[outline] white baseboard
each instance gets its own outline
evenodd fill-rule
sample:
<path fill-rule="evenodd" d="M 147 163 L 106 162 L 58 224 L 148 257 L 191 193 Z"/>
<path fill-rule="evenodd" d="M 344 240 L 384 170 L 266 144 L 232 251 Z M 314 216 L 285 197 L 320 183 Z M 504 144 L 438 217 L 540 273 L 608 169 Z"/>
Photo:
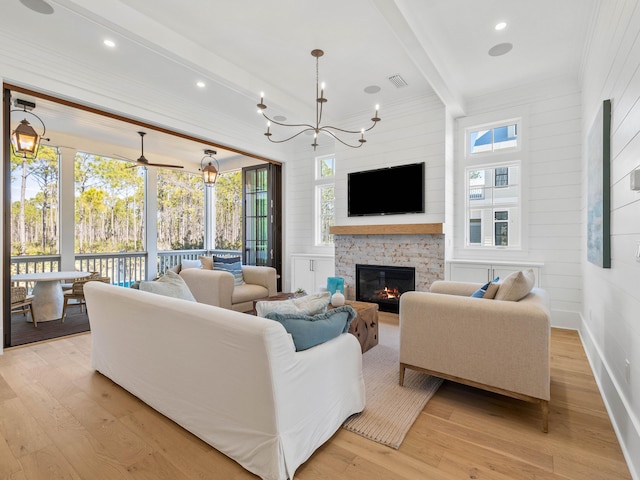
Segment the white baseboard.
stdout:
<path fill-rule="evenodd" d="M 580 316 L 580 326 L 578 330 L 590 365 L 599 389 L 631 474 L 634 480 L 640 480 L 640 439 L 640 422 L 634 416 L 625 398 L 618 393 L 621 389 L 611 371 L 587 325 Z"/>

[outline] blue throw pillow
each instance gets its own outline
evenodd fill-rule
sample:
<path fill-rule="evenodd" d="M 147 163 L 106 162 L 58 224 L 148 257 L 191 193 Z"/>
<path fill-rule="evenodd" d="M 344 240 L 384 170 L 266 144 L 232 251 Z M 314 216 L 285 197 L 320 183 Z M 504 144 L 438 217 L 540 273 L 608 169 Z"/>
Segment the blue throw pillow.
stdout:
<path fill-rule="evenodd" d="M 231 272 L 234 277 L 234 285 L 241 285 L 245 283 L 243 278 L 242 269 L 241 257 L 225 257 L 213 256 L 213 269 L 216 270 Z"/>
<path fill-rule="evenodd" d="M 496 284 L 499 280 L 499 277 L 495 277 L 492 281 L 488 282 L 481 287 L 472 294 L 471 297 L 478 298 L 484 298 L 487 292 L 487 291 L 492 284 Z M 494 295 L 495 297 L 495 291 L 493 291 L 493 295 L 486 297 L 489 298 L 493 298 Z M 494 290 L 498 289 L 494 287 Z"/>
<path fill-rule="evenodd" d="M 267 313 L 264 317 L 281 323 L 292 336 L 297 351 L 305 350 L 325 342 L 342 334 L 348 332 L 351 321 L 357 316 L 357 313 L 351 306 L 345 305 L 314 316 L 310 316 L 290 313 L 286 314 L 274 312 Z"/>

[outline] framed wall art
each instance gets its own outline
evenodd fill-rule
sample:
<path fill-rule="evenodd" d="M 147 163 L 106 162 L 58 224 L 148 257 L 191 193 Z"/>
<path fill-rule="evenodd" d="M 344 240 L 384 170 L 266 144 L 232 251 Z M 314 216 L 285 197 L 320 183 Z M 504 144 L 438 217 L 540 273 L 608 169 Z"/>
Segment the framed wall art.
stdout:
<path fill-rule="evenodd" d="M 599 110 L 588 134 L 587 159 L 587 253 L 588 261 L 602 268 L 611 268 L 610 213 L 610 138 L 611 116 L 611 100 L 605 100 Z"/>

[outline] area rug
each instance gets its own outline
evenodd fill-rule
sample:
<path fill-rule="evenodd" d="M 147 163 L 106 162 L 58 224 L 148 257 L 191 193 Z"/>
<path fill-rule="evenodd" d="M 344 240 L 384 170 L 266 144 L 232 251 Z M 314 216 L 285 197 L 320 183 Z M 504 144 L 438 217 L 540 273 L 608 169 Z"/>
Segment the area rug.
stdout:
<path fill-rule="evenodd" d="M 399 370 L 399 330 L 397 326 L 379 322 L 379 344 L 363 354 L 363 370 L 366 392 L 366 406 L 363 412 L 349 417 L 343 425 L 344 428 L 371 440 L 393 448 L 398 449 L 410 428 L 427 403 L 442 383 L 441 379 L 411 370 L 406 370 L 404 386 L 398 384 Z"/>

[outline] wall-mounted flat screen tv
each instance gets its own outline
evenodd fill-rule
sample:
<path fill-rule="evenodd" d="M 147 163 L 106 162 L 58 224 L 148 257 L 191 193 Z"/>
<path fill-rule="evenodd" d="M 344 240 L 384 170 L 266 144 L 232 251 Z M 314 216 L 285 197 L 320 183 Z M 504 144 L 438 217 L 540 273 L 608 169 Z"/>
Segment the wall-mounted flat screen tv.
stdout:
<path fill-rule="evenodd" d="M 348 173 L 348 216 L 388 215 L 418 213 L 425 213 L 425 162 L 412 164 L 402 165 L 373 170 Z"/>

